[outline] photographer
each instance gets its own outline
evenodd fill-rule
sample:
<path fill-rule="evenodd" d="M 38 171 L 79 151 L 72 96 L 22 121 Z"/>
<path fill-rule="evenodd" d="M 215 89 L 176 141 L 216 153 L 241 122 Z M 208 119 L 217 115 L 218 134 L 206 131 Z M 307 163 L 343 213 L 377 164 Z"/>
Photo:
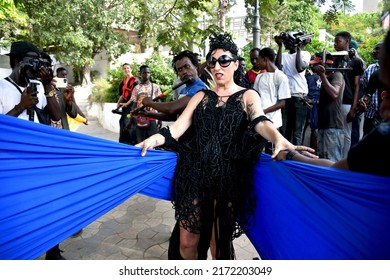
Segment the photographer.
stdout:
<path fill-rule="evenodd" d="M 342 101 L 345 84 L 344 78 L 342 73 L 338 71 L 329 71 L 328 68 L 332 66 L 333 62 L 331 59 L 330 53 L 316 53 L 313 60 L 309 62 L 313 71 L 319 75 L 321 82 L 320 94 L 318 108 L 318 153 L 319 157 L 329 159 L 333 161 L 337 161 L 343 159 L 343 151 L 344 139 L 343 126 Z"/>
<path fill-rule="evenodd" d="M 0 80 L 0 113 L 14 116 L 19 118 L 36 122 L 40 122 L 37 114 L 37 110 L 41 110 L 42 114 L 48 115 L 52 120 L 57 121 L 60 119 L 60 114 L 59 105 L 55 97 L 54 89 L 51 83 L 53 77 L 51 72 L 40 64 L 39 51 L 33 44 L 22 41 L 12 43 L 9 55 L 12 72 L 9 77 Z M 35 88 L 31 87 L 35 84 Z M 35 80 L 40 79 L 40 81 Z"/>
<path fill-rule="evenodd" d="M 355 52 L 350 49 L 349 45 L 352 38 L 350 33 L 346 31 L 343 31 L 336 34 L 334 41 L 334 47 L 336 51 L 346 51 L 350 54 L 345 57 L 334 59 L 334 63 L 333 67 L 338 68 L 349 68 L 352 70 L 344 72 L 345 86 L 343 97 L 343 105 L 344 137 L 344 157 L 346 157 L 351 146 L 352 123 L 356 117 L 356 107 L 359 99 L 360 83 L 361 77 L 364 73 L 365 67 L 363 60 L 354 54 Z"/>
<path fill-rule="evenodd" d="M 289 80 L 291 98 L 286 100 L 286 106 L 282 109 L 283 119 L 282 132 L 287 139 L 295 145 L 302 145 L 303 139 L 303 132 L 306 121 L 307 111 L 307 106 L 301 101 L 308 95 L 308 87 L 305 76 L 305 72 L 311 57 L 309 52 L 300 50 L 311 41 L 312 34 L 305 35 L 301 32 L 284 32 L 279 36 L 275 36 L 275 41 L 278 46 L 278 51 L 275 65 L 286 74 Z M 282 47 L 283 43 L 288 53 L 282 53 Z"/>
<path fill-rule="evenodd" d="M 12 44 L 10 54 L 10 63 L 12 70 L 10 76 L 4 79 L 0 80 L 0 113 L 36 122 L 40 122 L 37 112 L 39 109 L 42 115 L 46 114 L 48 117 L 45 124 L 50 124 L 50 120 L 55 121 L 60 121 L 60 109 L 59 104 L 55 96 L 55 92 L 51 83 L 53 76 L 50 68 L 45 66 L 39 58 L 40 53 L 36 46 L 27 42 L 20 41 Z M 64 259 L 60 253 L 59 245 L 55 246 L 46 253 L 46 259 Z"/>

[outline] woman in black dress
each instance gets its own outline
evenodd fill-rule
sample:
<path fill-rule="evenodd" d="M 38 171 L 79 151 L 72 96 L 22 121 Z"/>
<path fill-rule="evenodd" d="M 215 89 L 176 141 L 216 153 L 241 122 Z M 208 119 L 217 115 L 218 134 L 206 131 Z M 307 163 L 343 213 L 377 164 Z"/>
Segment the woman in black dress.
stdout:
<path fill-rule="evenodd" d="M 208 63 L 216 83 L 213 91 L 207 90 L 198 92 L 190 101 L 186 108 L 175 123 L 137 145 L 142 148 L 142 155 L 146 155 L 146 150 L 162 145 L 170 147 L 178 152 L 178 160 L 173 183 L 174 196 L 173 201 L 177 223 L 170 240 L 169 259 L 207 259 L 207 249 L 211 247 L 211 254 L 214 259 L 234 259 L 232 240 L 241 235 L 243 231 L 251 226 L 255 209 L 255 197 L 251 174 L 254 166 L 263 147 L 264 139 L 272 141 L 275 145 L 274 155 L 285 149 L 311 150 L 310 148 L 294 146 L 284 138 L 264 115 L 259 94 L 255 91 L 242 88 L 234 83 L 233 76 L 239 65 L 237 53 L 238 49 L 228 34 L 222 34 L 210 39 L 210 53 Z M 185 137 L 177 140 L 185 133 Z"/>

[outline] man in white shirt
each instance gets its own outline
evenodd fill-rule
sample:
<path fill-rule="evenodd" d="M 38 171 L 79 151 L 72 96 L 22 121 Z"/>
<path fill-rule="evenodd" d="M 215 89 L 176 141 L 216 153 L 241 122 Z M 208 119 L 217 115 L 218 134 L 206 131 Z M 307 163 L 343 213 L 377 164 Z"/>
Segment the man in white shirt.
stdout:
<path fill-rule="evenodd" d="M 53 78 L 52 74 L 48 69 L 41 65 L 40 53 L 36 46 L 28 42 L 21 41 L 12 43 L 10 54 L 10 65 L 12 69 L 10 76 L 0 80 L 0 114 L 5 114 L 29 121 L 40 122 L 37 114 L 37 110 L 42 110 L 42 116 L 45 115 L 48 122 L 52 121 L 59 121 L 61 117 L 59 104 L 55 96 L 54 88 L 51 83 Z M 59 244 L 47 251 L 45 259 L 50 260 L 62 260 L 66 259 L 60 254 Z"/>
<path fill-rule="evenodd" d="M 294 32 L 289 32 L 284 40 L 281 35 L 274 38 L 278 46 L 278 54 L 275 64 L 288 76 L 291 96 L 283 110 L 283 123 L 282 132 L 287 139 L 295 145 L 302 145 L 303 139 L 303 132 L 307 116 L 307 106 L 302 101 L 304 97 L 308 94 L 308 86 L 305 76 L 305 72 L 311 57 L 309 52 L 300 50 L 310 41 L 305 41 L 297 43 L 295 40 Z M 282 43 L 288 51 L 288 53 L 282 53 Z"/>
<path fill-rule="evenodd" d="M 283 72 L 278 69 L 274 63 L 275 53 L 273 49 L 269 48 L 263 48 L 259 53 L 260 66 L 261 70 L 266 70 L 266 72 L 257 75 L 254 85 L 254 89 L 259 92 L 262 102 L 262 108 L 267 117 L 272 121 L 276 128 L 280 128 L 282 125 L 282 115 L 281 110 L 285 105 L 286 100 L 291 97 L 288 78 Z"/>
<path fill-rule="evenodd" d="M 60 119 L 60 108 L 55 96 L 54 87 L 51 85 L 52 77 L 47 69 L 40 67 L 39 51 L 33 44 L 22 41 L 12 43 L 9 55 L 12 72 L 9 77 L 0 80 L 0 114 L 5 114 L 27 120 L 39 122 L 38 116 L 36 112 L 37 108 L 43 110 L 52 120 L 57 121 Z M 36 80 L 40 77 L 40 81 Z"/>

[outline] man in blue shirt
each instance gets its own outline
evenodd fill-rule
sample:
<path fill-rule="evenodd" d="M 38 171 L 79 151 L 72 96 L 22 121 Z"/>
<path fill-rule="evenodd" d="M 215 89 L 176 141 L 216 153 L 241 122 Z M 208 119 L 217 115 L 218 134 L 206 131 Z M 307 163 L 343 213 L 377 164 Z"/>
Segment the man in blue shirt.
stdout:
<path fill-rule="evenodd" d="M 148 112 L 142 112 L 147 116 L 166 121 L 174 121 L 177 117 L 186 107 L 190 99 L 199 91 L 204 89 L 208 89 L 207 85 L 198 77 L 198 61 L 196 55 L 190 51 L 186 50 L 180 53 L 173 58 L 172 65 L 176 73 L 182 81 L 187 81 L 185 86 L 180 92 L 177 100 L 170 102 L 153 102 L 151 98 L 144 98 L 142 102 L 144 106 L 153 108 L 158 111 L 158 113 Z"/>

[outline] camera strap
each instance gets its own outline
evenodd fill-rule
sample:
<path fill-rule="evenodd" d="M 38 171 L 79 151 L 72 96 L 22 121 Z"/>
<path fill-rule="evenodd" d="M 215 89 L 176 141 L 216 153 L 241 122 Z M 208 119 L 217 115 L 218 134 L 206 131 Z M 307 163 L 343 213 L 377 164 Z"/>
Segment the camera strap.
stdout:
<path fill-rule="evenodd" d="M 34 116 L 33 112 L 36 111 L 37 106 L 34 106 L 34 107 L 30 109 L 27 109 L 27 112 L 29 116 L 29 121 L 34 121 Z M 10 77 L 6 77 L 5 80 L 6 80 L 10 83 L 15 86 L 20 93 L 23 94 L 22 90 L 20 88 Z M 32 109 L 32 113 L 31 110 L 31 109 Z"/>
<path fill-rule="evenodd" d="M 20 93 L 22 94 L 22 90 L 20 88 L 10 77 L 6 77 L 5 80 L 6 80 L 17 88 Z"/>

